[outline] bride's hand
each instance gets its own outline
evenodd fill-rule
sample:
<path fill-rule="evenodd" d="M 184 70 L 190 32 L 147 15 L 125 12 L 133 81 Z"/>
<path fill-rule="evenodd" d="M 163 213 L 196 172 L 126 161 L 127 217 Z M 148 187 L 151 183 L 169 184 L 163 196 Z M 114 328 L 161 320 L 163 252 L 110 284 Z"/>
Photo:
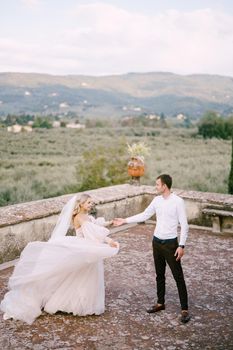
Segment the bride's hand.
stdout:
<path fill-rule="evenodd" d="M 119 247 L 119 243 L 115 241 L 114 242 L 113 240 L 109 242 L 110 247 L 117 248 Z"/>
<path fill-rule="evenodd" d="M 107 226 L 109 226 L 113 225 L 113 220 L 109 221 L 107 221 Z"/>

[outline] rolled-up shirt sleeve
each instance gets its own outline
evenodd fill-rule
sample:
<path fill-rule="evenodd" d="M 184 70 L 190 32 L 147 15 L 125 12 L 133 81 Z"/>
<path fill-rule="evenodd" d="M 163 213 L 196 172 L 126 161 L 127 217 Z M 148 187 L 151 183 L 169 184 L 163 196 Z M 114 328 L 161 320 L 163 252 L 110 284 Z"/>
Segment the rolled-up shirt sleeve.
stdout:
<path fill-rule="evenodd" d="M 143 222 L 147 220 L 156 213 L 155 199 L 154 199 L 147 208 L 143 212 L 133 216 L 126 218 L 126 223 L 134 223 Z"/>
<path fill-rule="evenodd" d="M 188 234 L 189 228 L 188 224 L 187 219 L 186 213 L 185 206 L 183 199 L 180 199 L 177 206 L 178 215 L 178 219 L 181 227 L 180 237 L 179 244 L 181 245 L 185 245 Z"/>

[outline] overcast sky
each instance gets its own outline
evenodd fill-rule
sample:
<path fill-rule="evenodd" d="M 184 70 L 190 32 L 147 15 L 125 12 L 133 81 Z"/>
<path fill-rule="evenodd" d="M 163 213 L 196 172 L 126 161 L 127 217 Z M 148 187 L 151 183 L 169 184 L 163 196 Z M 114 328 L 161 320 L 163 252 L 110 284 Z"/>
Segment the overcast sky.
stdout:
<path fill-rule="evenodd" d="M 100 75 L 118 74 L 132 72 L 166 71 L 181 74 L 205 73 L 233 76 L 233 0 L 171 0 L 115 0 L 110 1 L 48 0 L 0 0 L 0 72 L 33 72 L 55 74 L 77 74 Z"/>

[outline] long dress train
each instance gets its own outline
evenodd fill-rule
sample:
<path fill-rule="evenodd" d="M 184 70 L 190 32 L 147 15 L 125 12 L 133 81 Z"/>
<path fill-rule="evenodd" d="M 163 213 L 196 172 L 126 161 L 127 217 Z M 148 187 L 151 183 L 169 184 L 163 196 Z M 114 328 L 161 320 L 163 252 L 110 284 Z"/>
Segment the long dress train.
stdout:
<path fill-rule="evenodd" d="M 76 232 L 76 236 L 67 236 L 51 240 L 47 242 L 32 242 L 28 244 L 22 252 L 19 260 L 9 281 L 8 286 L 9 290 L 5 295 L 1 303 L 0 308 L 4 313 L 5 319 L 10 317 L 16 320 L 21 320 L 31 324 L 41 314 L 42 309 L 51 314 L 62 311 L 82 316 L 94 314 L 98 315 L 104 312 L 105 306 L 104 272 L 103 263 L 103 259 L 110 257 L 117 254 L 119 248 L 114 248 L 105 243 L 106 236 L 109 234 L 109 230 L 101 225 L 103 221 L 89 216 L 90 221 L 84 222 L 81 227 Z"/>

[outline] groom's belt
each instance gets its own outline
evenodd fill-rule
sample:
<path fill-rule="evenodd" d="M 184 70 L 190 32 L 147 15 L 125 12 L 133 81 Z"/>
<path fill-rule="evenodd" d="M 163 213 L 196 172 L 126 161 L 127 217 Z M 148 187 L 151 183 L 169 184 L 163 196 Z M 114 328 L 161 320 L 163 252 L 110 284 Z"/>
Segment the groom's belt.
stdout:
<path fill-rule="evenodd" d="M 153 235 L 153 240 L 154 240 L 159 243 L 162 244 L 173 243 L 177 242 L 177 237 L 170 239 L 159 239 L 158 237 L 154 236 Z"/>

